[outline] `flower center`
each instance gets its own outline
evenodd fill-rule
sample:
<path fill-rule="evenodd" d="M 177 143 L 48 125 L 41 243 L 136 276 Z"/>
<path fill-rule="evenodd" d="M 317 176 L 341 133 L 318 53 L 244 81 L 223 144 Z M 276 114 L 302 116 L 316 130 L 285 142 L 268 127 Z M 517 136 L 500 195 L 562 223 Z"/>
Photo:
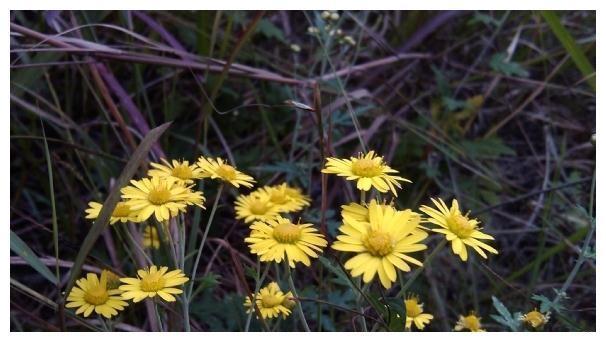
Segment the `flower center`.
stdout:
<path fill-rule="evenodd" d="M 354 175 L 362 177 L 374 177 L 380 175 L 382 169 L 380 164 L 371 159 L 367 159 L 363 158 L 365 159 L 361 159 L 355 160 L 352 164 L 352 171 Z"/>
<path fill-rule="evenodd" d="M 481 329 L 481 325 L 479 319 L 474 315 L 469 315 L 464 318 L 464 324 L 468 329 L 472 331 L 476 331 Z"/>
<path fill-rule="evenodd" d="M 378 231 L 370 231 L 366 237 L 363 241 L 363 243 L 367 250 L 374 256 L 379 256 L 381 257 L 391 253 L 393 249 L 393 243 L 390 235 L 384 232 Z"/>
<path fill-rule="evenodd" d="M 470 236 L 473 232 L 475 230 L 475 226 L 471 224 L 470 220 L 462 215 L 458 213 L 451 217 L 448 223 L 450 230 L 460 238 L 466 238 Z"/>
<path fill-rule="evenodd" d="M 530 323 L 535 328 L 545 323 L 545 321 L 544 317 L 540 312 L 536 311 L 532 311 L 526 314 L 526 321 Z"/>
<path fill-rule="evenodd" d="M 236 172 L 235 168 L 231 166 L 226 164 L 222 164 L 217 168 L 216 172 L 222 179 L 230 181 L 236 179 Z"/>
<path fill-rule="evenodd" d="M 172 175 L 173 176 L 183 180 L 188 180 L 192 177 L 192 173 L 190 167 L 186 165 L 177 165 L 177 166 L 173 168 L 171 173 Z"/>
<path fill-rule="evenodd" d="M 159 205 L 163 204 L 169 201 L 171 197 L 171 194 L 169 190 L 165 187 L 161 187 L 157 188 L 151 189 L 148 195 L 148 199 L 152 204 Z"/>
<path fill-rule="evenodd" d="M 422 313 L 422 309 L 418 303 L 416 298 L 413 298 L 405 300 L 406 314 L 409 317 L 416 317 Z"/>
<path fill-rule="evenodd" d="M 264 295 L 266 296 L 262 296 L 261 301 L 262 306 L 265 308 L 271 308 L 279 305 L 282 303 L 282 299 L 280 297 L 272 295 Z"/>
<path fill-rule="evenodd" d="M 142 291 L 147 292 L 156 292 L 164 288 L 165 283 L 164 279 L 160 273 L 153 273 L 155 274 L 150 274 L 145 277 L 141 279 L 140 287 Z"/>
<path fill-rule="evenodd" d="M 291 223 L 283 223 L 276 226 L 273 231 L 273 236 L 278 242 L 283 243 L 293 243 L 299 240 L 300 234 L 300 229 L 298 226 Z"/>
<path fill-rule="evenodd" d="M 112 214 L 113 217 L 128 217 L 130 214 L 130 208 L 127 204 L 119 202 L 118 202 Z"/>
<path fill-rule="evenodd" d="M 250 206 L 250 210 L 252 214 L 257 215 L 262 215 L 266 213 L 269 208 L 268 207 L 267 203 L 261 200 L 257 199 L 256 199 L 251 202 Z"/>
<path fill-rule="evenodd" d="M 86 292 L 85 290 L 84 298 L 86 302 L 92 305 L 101 305 L 107 302 L 108 298 L 109 300 L 109 295 L 106 289 L 100 286 L 96 286 L 96 287 L 89 288 Z"/>

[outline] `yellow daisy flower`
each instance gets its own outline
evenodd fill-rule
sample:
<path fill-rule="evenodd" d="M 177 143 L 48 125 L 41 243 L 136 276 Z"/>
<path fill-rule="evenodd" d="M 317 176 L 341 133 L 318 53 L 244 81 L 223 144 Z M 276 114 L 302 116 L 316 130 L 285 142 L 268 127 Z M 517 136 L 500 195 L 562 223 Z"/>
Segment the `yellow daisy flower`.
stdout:
<path fill-rule="evenodd" d="M 179 162 L 178 160 L 172 160 L 172 165 L 166 160 L 162 158 L 161 160 L 163 164 L 155 163 L 153 162 L 149 164 L 154 168 L 148 171 L 148 175 L 151 177 L 157 176 L 158 177 L 171 178 L 183 184 L 192 184 L 196 179 L 200 179 L 204 177 L 203 171 L 195 164 L 190 165 L 188 160 Z"/>
<path fill-rule="evenodd" d="M 124 223 L 129 221 L 134 222 L 138 222 L 137 215 L 138 217 L 138 212 L 130 207 L 126 202 L 118 202 L 115 207 L 110 218 L 110 224 L 114 224 L 119 221 Z M 103 205 L 97 202 L 92 201 L 88 203 L 89 208 L 85 210 L 86 214 L 85 218 L 90 219 L 94 219 L 98 218 L 99 214 L 102 209 Z"/>
<path fill-rule="evenodd" d="M 453 199 L 451 207 L 449 209 L 442 199 L 438 199 L 439 202 L 432 198 L 431 200 L 439 210 L 423 205 L 420 210 L 431 217 L 427 221 L 443 228 L 431 229 L 435 232 L 444 234 L 447 240 L 452 242 L 451 246 L 454 253 L 460 256 L 461 260 L 466 261 L 468 257 L 466 245 L 471 247 L 484 258 L 488 256 L 484 253 L 483 249 L 494 254 L 499 254 L 496 249 L 478 240 L 495 240 L 492 236 L 481 232 L 478 220 L 469 218 L 468 215 L 462 215 L 457 200 Z"/>
<path fill-rule="evenodd" d="M 535 309 L 521 316 L 520 319 L 523 322 L 531 326 L 536 329 L 542 327 L 549 321 L 550 317 L 550 313 L 544 314 L 546 315 L 543 314 L 535 308 Z"/>
<path fill-rule="evenodd" d="M 248 195 L 241 195 L 237 197 L 235 203 L 236 219 L 244 219 L 245 223 L 249 223 L 253 221 L 260 220 L 264 221 L 269 219 L 273 219 L 280 215 L 279 207 L 270 202 L 269 196 L 265 193 L 254 192 Z"/>
<path fill-rule="evenodd" d="M 196 205 L 203 208 L 204 198 L 201 192 L 197 191 L 192 191 L 190 188 L 178 183 L 174 179 L 155 177 L 145 178 L 138 181 L 131 180 L 132 186 L 128 186 L 120 190 L 123 198 L 128 199 L 127 204 L 130 205 L 131 210 L 138 210 L 138 220 L 143 221 L 149 218 L 153 213 L 158 221 L 165 221 L 175 216 L 181 211 L 185 211 L 187 205 Z"/>
<path fill-rule="evenodd" d="M 143 232 L 142 237 L 143 247 L 146 248 L 158 249 L 160 245 L 160 241 L 157 229 L 155 226 L 146 226 Z"/>
<path fill-rule="evenodd" d="M 342 235 L 338 235 L 332 246 L 333 249 L 345 252 L 354 252 L 358 254 L 350 259 L 344 265 L 346 269 L 350 270 L 353 277 L 357 277 L 363 274 L 363 282 L 370 283 L 378 272 L 380 283 L 386 288 L 390 288 L 397 278 L 395 267 L 408 273 L 411 269 L 407 262 L 422 266 L 422 262 L 406 254 L 426 249 L 427 245 L 419 243 L 429 235 L 424 231 L 418 228 L 420 221 L 420 216 L 409 211 L 399 211 L 390 206 L 381 206 L 374 201 L 369 204 L 369 222 L 359 221 L 344 216 L 343 224 L 340 228 Z"/>
<path fill-rule="evenodd" d="M 252 188 L 255 181 L 252 177 L 239 171 L 232 166 L 226 163 L 227 162 L 220 158 L 215 159 L 211 158 L 200 157 L 197 163 L 204 173 L 204 176 L 213 179 L 219 179 L 237 188 L 243 185 L 249 188 Z"/>
<path fill-rule="evenodd" d="M 433 319 L 433 315 L 427 313 L 423 313 L 423 304 L 419 302 L 418 296 L 414 295 L 409 295 L 404 302 L 406 310 L 406 321 L 405 325 L 406 329 L 410 330 L 413 322 L 418 330 L 423 330 L 425 326 Z"/>
<path fill-rule="evenodd" d="M 460 315 L 458 320 L 454 328 L 455 332 L 456 331 L 468 330 L 472 332 L 484 332 L 487 330 L 482 329 L 481 322 L 481 317 L 476 316 L 472 310 L 468 316 Z"/>
<path fill-rule="evenodd" d="M 107 282 L 107 273 L 102 273 L 100 279 L 93 273 L 88 273 L 86 278 L 82 278 L 76 281 L 76 286 L 73 287 L 68 296 L 66 308 L 78 308 L 75 314 L 83 314 L 84 317 L 88 317 L 93 311 L 99 315 L 110 318 L 129 305 L 120 297 L 121 291 L 116 289 L 108 289 Z"/>
<path fill-rule="evenodd" d="M 303 193 L 301 189 L 294 187 L 290 187 L 286 182 L 275 186 L 266 186 L 256 191 L 260 193 L 268 196 L 270 202 L 279 208 L 280 212 L 296 212 L 301 210 L 305 207 L 310 205 L 310 198 Z"/>
<path fill-rule="evenodd" d="M 293 298 L 291 292 L 284 294 L 281 290 L 276 282 L 272 282 L 260 290 L 255 296 L 255 301 L 263 319 L 271 319 L 276 318 L 281 314 L 283 319 L 290 315 L 294 302 L 289 298 Z M 247 309 L 246 313 L 254 312 L 255 310 L 252 306 L 252 302 L 249 296 L 247 296 L 244 305 Z"/>
<path fill-rule="evenodd" d="M 380 192 L 384 193 L 390 190 L 397 198 L 396 187 L 401 188 L 400 181 L 407 182 L 411 182 L 410 180 L 390 174 L 399 172 L 386 165 L 381 156 L 377 156 L 374 151 L 370 151 L 365 155 L 359 154 L 358 158 L 354 157 L 350 157 L 350 159 L 327 158 L 326 166 L 321 173 L 336 174 L 349 180 L 357 181 L 357 187 L 359 190 L 368 191 L 373 187 Z"/>
<path fill-rule="evenodd" d="M 294 224 L 288 219 L 279 216 L 274 219 L 270 219 L 265 222 L 261 221 L 254 222 L 251 226 L 251 235 L 244 240 L 250 245 L 251 253 L 259 255 L 261 261 L 266 262 L 274 261 L 279 263 L 287 257 L 290 268 L 295 268 L 295 262 L 302 262 L 305 266 L 310 266 L 310 257 L 318 258 L 318 252 L 322 251 L 322 247 L 327 247 L 327 242 L 322 235 L 310 224 Z"/>
<path fill-rule="evenodd" d="M 159 268 L 153 265 L 146 269 L 138 270 L 138 278 L 122 278 L 119 280 L 127 285 L 122 285 L 118 288 L 123 291 L 122 295 L 123 299 L 132 299 L 135 303 L 139 302 L 148 297 L 152 298 L 157 295 L 167 302 L 173 302 L 177 299 L 172 295 L 184 293 L 182 290 L 174 287 L 184 284 L 190 279 L 184 275 L 180 269 L 167 272 L 169 268 L 164 266 Z"/>

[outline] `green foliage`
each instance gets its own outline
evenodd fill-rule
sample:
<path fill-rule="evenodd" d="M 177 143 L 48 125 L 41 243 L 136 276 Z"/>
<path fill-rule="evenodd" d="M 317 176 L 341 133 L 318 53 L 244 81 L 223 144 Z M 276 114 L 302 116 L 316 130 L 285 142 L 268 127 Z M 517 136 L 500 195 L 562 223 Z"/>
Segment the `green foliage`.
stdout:
<path fill-rule="evenodd" d="M 491 317 L 497 322 L 507 327 L 512 331 L 519 331 L 521 324 L 520 317 L 523 315 L 519 312 L 516 312 L 512 315 L 505 305 L 496 297 L 492 296 L 493 307 L 498 311 L 498 315 L 491 315 Z"/>
<path fill-rule="evenodd" d="M 494 71 L 502 73 L 508 76 L 528 77 L 529 75 L 528 71 L 526 70 L 518 63 L 510 61 L 507 61 L 507 55 L 504 53 L 498 53 L 493 55 L 490 61 L 490 66 Z"/>

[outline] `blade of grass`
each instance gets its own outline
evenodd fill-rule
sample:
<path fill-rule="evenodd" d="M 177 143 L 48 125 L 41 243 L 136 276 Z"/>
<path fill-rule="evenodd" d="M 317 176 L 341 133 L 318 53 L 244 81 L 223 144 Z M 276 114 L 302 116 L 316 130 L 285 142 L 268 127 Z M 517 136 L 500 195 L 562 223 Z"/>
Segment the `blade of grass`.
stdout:
<path fill-rule="evenodd" d="M 57 284 L 58 282 L 57 278 L 50 270 L 38 257 L 33 251 L 17 234 L 10 230 L 10 249 L 25 260 L 29 265 L 53 284 Z"/>
<path fill-rule="evenodd" d="M 111 214 L 120 198 L 120 190 L 134 175 L 140 165 L 147 155 L 152 146 L 167 129 L 172 123 L 168 122 L 151 130 L 135 150 L 116 182 L 113 188 L 109 193 L 98 216 L 91 229 L 85 238 L 74 262 L 74 266 L 71 271 L 69 280 L 65 292 L 66 297 L 74 284 L 76 279 L 79 275 L 83 264 L 87 256 L 101 232 L 107 227 Z"/>
<path fill-rule="evenodd" d="M 540 12 L 541 14 L 548 24 L 553 32 L 566 50 L 570 55 L 573 61 L 585 78 L 585 79 L 594 92 L 596 91 L 595 69 L 586 56 L 582 49 L 578 45 L 570 33 L 561 23 L 559 16 L 553 11 L 549 10 L 545 10 Z"/>

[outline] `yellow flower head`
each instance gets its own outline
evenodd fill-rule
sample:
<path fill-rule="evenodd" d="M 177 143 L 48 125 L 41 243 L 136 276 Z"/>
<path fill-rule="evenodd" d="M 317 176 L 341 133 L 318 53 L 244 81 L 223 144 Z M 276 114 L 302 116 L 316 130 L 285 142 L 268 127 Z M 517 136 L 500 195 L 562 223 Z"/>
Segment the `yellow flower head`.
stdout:
<path fill-rule="evenodd" d="M 178 269 L 168 272 L 168 267 L 163 266 L 159 268 L 153 265 L 146 269 L 138 270 L 138 278 L 121 278 L 120 281 L 126 284 L 119 287 L 123 291 L 122 297 L 127 300 L 132 299 L 134 303 L 139 302 L 148 297 L 152 298 L 157 295 L 167 302 L 173 302 L 177 299 L 172 295 L 184 293 L 182 290 L 174 287 L 184 284 L 190 279 Z"/>
<path fill-rule="evenodd" d="M 134 222 L 138 222 L 138 212 L 134 210 L 125 202 L 118 202 L 115 207 L 110 218 L 110 224 L 114 224 L 119 221 L 123 223 L 129 221 Z M 92 201 L 88 203 L 89 207 L 85 211 L 87 215 L 85 218 L 90 219 L 97 219 L 103 206 L 102 204 L 97 202 Z"/>
<path fill-rule="evenodd" d="M 419 302 L 418 296 L 414 295 L 409 295 L 404 302 L 406 310 L 406 321 L 405 325 L 406 329 L 410 330 L 413 322 L 418 330 L 423 330 L 425 326 L 433 319 L 433 315 L 427 313 L 423 313 L 423 304 Z"/>
<path fill-rule="evenodd" d="M 520 320 L 536 329 L 542 327 L 549 321 L 550 317 L 550 313 L 543 314 L 535 308 L 535 309 L 525 314 L 520 317 Z"/>
<path fill-rule="evenodd" d="M 288 186 L 287 183 L 283 183 L 275 186 L 266 186 L 256 191 L 257 192 L 262 195 L 266 195 L 271 203 L 277 207 L 282 212 L 296 212 L 301 210 L 305 207 L 310 205 L 310 198 L 302 193 L 302 190 L 298 188 Z"/>
<path fill-rule="evenodd" d="M 302 262 L 305 266 L 310 266 L 310 257 L 317 258 L 323 247 L 327 247 L 327 242 L 317 229 L 313 228 L 311 224 L 297 224 L 293 223 L 288 219 L 279 216 L 274 219 L 270 219 L 265 222 L 261 221 L 254 222 L 251 226 L 251 235 L 244 241 L 250 245 L 251 253 L 259 255 L 261 261 L 266 262 L 274 261 L 278 263 L 287 258 L 290 267 L 295 268 L 295 262 Z"/>
<path fill-rule="evenodd" d="M 392 207 L 380 205 L 374 201 L 369 204 L 369 221 L 357 221 L 346 216 L 343 220 L 343 224 L 340 228 L 341 235 L 337 235 L 337 240 L 333 243 L 332 248 L 340 251 L 358 253 L 344 264 L 346 269 L 351 270 L 351 276 L 356 277 L 362 275 L 365 283 L 370 283 L 378 272 L 380 283 L 386 288 L 390 288 L 397 278 L 395 267 L 406 272 L 412 270 L 406 262 L 422 266 L 422 262 L 406 254 L 426 249 L 427 245 L 420 243 L 429 235 L 424 231 L 418 228 L 420 223 L 420 216 L 410 211 L 399 211 Z"/>
<path fill-rule="evenodd" d="M 88 273 L 86 278 L 82 278 L 76 281 L 76 286 L 73 287 L 68 296 L 66 308 L 78 308 L 75 314 L 83 314 L 84 317 L 88 317 L 93 311 L 102 316 L 109 318 L 116 315 L 128 305 L 120 296 L 121 291 L 116 289 L 108 289 L 107 282 L 107 273 L 102 273 L 100 279 L 93 273 Z"/>
<path fill-rule="evenodd" d="M 160 246 L 160 241 L 157 229 L 155 226 L 146 226 L 144 230 L 142 235 L 143 245 L 144 248 L 158 249 Z"/>
<path fill-rule="evenodd" d="M 457 331 L 468 330 L 472 332 L 484 332 L 487 330 L 482 329 L 481 322 L 481 317 L 476 316 L 472 310 L 469 315 L 466 316 L 460 315 L 458 320 L 454 328 Z"/>
<path fill-rule="evenodd" d="M 120 284 L 120 278 L 118 275 L 107 269 L 103 269 L 101 273 L 101 277 L 105 277 L 106 279 L 106 285 L 108 290 L 113 290 L 118 288 Z"/>
<path fill-rule="evenodd" d="M 369 204 L 378 205 L 385 209 L 389 207 L 393 208 L 393 204 L 381 204 L 374 199 L 367 204 L 363 205 L 353 202 L 346 205 L 342 205 L 341 208 L 342 208 L 341 215 L 343 219 L 348 218 L 349 220 L 353 220 L 365 222 L 369 222 Z M 409 213 L 414 216 L 421 218 L 420 214 L 419 214 L 408 209 L 402 211 L 408 214 Z"/>
<path fill-rule="evenodd" d="M 289 292 L 286 294 L 283 293 L 276 282 L 272 282 L 260 290 L 255 296 L 255 301 L 263 319 L 271 319 L 276 318 L 281 314 L 283 318 L 285 318 L 290 315 L 292 307 L 288 307 L 293 301 L 290 299 L 293 295 Z M 251 299 L 247 295 L 244 305 L 247 309 L 246 313 L 254 312 Z"/>
<path fill-rule="evenodd" d="M 279 216 L 279 208 L 270 202 L 268 194 L 254 192 L 248 195 L 241 195 L 237 197 L 235 203 L 236 219 L 243 219 L 247 223 L 258 220 L 264 221 L 269 219 L 273 219 Z"/>
<path fill-rule="evenodd" d="M 204 173 L 204 176 L 213 179 L 218 179 L 230 184 L 238 189 L 241 185 L 252 188 L 255 181 L 252 177 L 241 172 L 225 162 L 223 159 L 219 158 L 214 159 L 210 158 L 200 157 L 197 163 Z"/>
<path fill-rule="evenodd" d="M 321 173 L 336 174 L 349 180 L 357 181 L 357 189 L 367 191 L 374 187 L 380 192 L 384 193 L 390 190 L 397 198 L 397 193 L 395 187 L 401 188 L 399 181 L 407 182 L 411 182 L 410 180 L 390 174 L 399 172 L 386 165 L 381 156 L 377 156 L 373 150 L 364 155 L 360 154 L 358 158 L 354 157 L 350 157 L 350 159 L 327 158 L 326 166 Z"/>
<path fill-rule="evenodd" d="M 495 240 L 492 236 L 481 232 L 478 220 L 469 218 L 468 215 L 463 215 L 460 210 L 457 199 L 453 199 L 451 207 L 449 209 L 441 198 L 437 200 L 431 199 L 439 210 L 423 205 L 420 210 L 431 217 L 427 221 L 441 227 L 433 230 L 435 232 L 444 234 L 447 240 L 451 242 L 452 249 L 455 254 L 460 256 L 461 260 L 466 261 L 468 257 L 466 245 L 471 247 L 484 258 L 488 258 L 483 249 L 491 253 L 498 254 L 496 249 L 478 240 Z"/>
<path fill-rule="evenodd" d="M 150 163 L 153 168 L 147 172 L 150 177 L 158 176 L 157 177 L 171 178 L 183 184 L 192 184 L 196 179 L 200 179 L 204 177 L 203 171 L 195 164 L 189 165 L 189 161 L 185 160 L 185 161 L 172 160 L 172 164 L 162 158 L 161 160 L 163 164 L 155 163 Z"/>
<path fill-rule="evenodd" d="M 120 190 L 123 198 L 128 199 L 126 203 L 130 206 L 131 210 L 138 210 L 138 220 L 143 221 L 147 219 L 153 214 L 158 221 L 165 221 L 177 215 L 180 211 L 185 212 L 187 205 L 196 205 L 203 208 L 204 198 L 201 192 L 197 191 L 193 191 L 189 188 L 170 178 L 162 178 L 155 176 L 150 178 L 144 178 L 138 181 L 131 180 L 132 186 L 128 186 Z"/>

